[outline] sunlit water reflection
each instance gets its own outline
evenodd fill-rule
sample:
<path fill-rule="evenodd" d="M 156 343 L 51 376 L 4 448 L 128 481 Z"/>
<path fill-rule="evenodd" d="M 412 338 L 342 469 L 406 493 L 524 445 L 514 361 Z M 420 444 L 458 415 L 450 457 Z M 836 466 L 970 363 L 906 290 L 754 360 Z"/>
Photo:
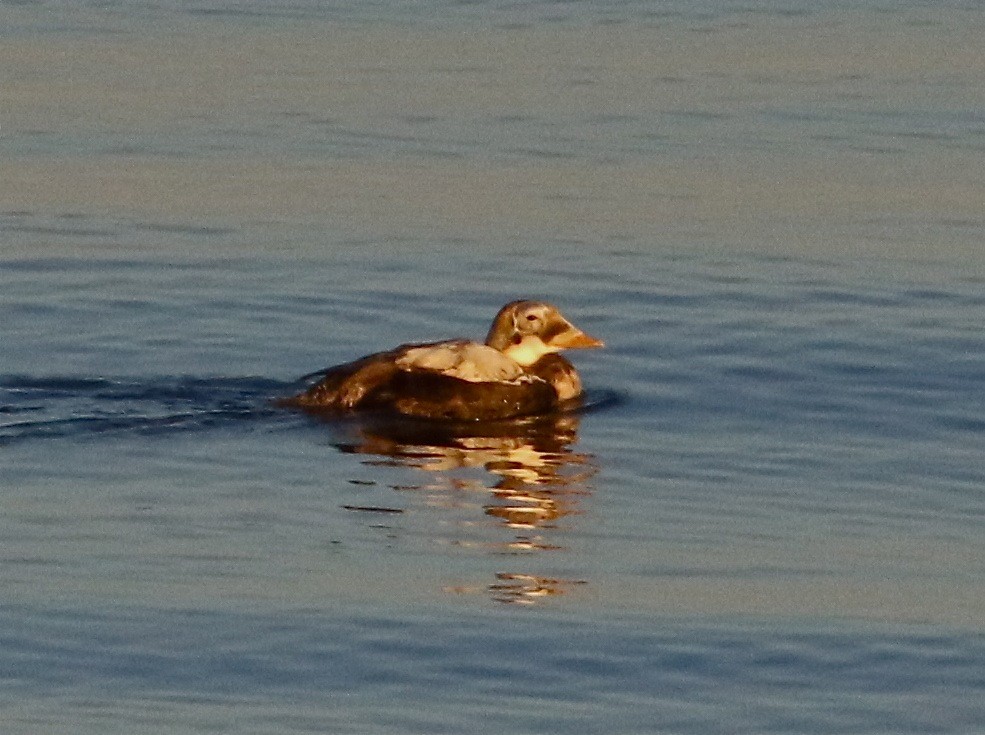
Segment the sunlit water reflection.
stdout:
<path fill-rule="evenodd" d="M 486 590 L 498 602 L 531 604 L 544 597 L 564 594 L 571 585 L 585 584 L 585 580 L 555 579 L 523 571 L 521 559 L 528 553 L 563 552 L 566 527 L 583 512 L 580 507 L 591 498 L 594 488 L 591 480 L 599 470 L 594 456 L 574 449 L 581 419 L 579 413 L 563 413 L 549 416 L 473 424 L 417 421 L 381 417 L 357 419 L 322 418 L 327 428 L 338 435 L 332 443 L 343 452 L 371 456 L 361 462 L 370 466 L 389 465 L 412 468 L 428 475 L 423 481 L 401 484 L 397 489 L 417 507 L 428 509 L 437 543 L 459 548 L 470 548 L 503 557 L 509 568 L 496 572 L 496 580 L 483 587 L 474 585 L 445 585 L 445 591 L 463 594 Z M 404 512 L 394 507 L 347 505 L 346 509 L 376 514 Z M 450 526 L 443 512 L 464 508 L 473 511 Z M 596 410 L 611 399 L 589 399 L 583 410 Z M 478 475 L 460 470 L 484 470 Z"/>

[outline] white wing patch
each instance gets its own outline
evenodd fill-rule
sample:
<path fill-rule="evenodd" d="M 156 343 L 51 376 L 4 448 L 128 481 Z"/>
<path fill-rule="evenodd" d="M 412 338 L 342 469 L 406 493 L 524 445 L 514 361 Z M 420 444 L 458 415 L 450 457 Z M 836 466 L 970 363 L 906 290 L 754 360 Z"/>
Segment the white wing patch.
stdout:
<path fill-rule="evenodd" d="M 396 360 L 396 365 L 403 370 L 427 370 L 470 382 L 511 382 L 527 377 L 519 364 L 494 348 L 478 343 L 461 340 L 421 346 L 409 349 Z"/>

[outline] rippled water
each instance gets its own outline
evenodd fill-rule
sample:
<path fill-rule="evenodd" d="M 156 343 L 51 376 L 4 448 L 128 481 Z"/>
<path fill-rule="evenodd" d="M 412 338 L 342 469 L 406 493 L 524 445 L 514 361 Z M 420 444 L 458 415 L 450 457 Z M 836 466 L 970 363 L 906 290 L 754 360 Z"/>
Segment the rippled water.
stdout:
<path fill-rule="evenodd" d="M 409 278 L 391 270 L 385 289 L 374 285 L 375 262 L 216 261 L 186 262 L 43 260 L 7 262 L 3 272 L 3 310 L 10 315 L 2 390 L 5 664 L 14 731 L 30 731 L 31 717 L 69 732 L 67 720 L 81 717 L 94 731 L 112 715 L 154 725 L 159 708 L 177 706 L 178 723 L 189 729 L 259 717 L 258 731 L 469 728 L 592 731 L 612 716 L 620 731 L 790 731 L 962 729 L 980 721 L 982 569 L 983 301 L 979 279 L 945 268 L 921 268 L 922 278 L 898 277 L 886 265 L 746 258 L 727 260 L 626 253 L 582 253 L 591 277 L 559 268 L 537 254 L 458 251 L 415 255 Z M 363 421 L 326 423 L 269 405 L 270 398 L 293 391 L 297 374 L 403 339 L 482 333 L 501 296 L 498 287 L 475 287 L 468 298 L 453 281 L 506 259 L 517 291 L 552 298 L 578 323 L 607 338 L 607 350 L 577 356 L 593 405 L 582 415 L 500 431 L 443 434 Z M 544 609 L 533 617 L 488 610 L 502 604 Z M 63 720 L 45 693 L 52 690 L 73 715 Z M 550 268 L 556 291 L 538 289 Z M 922 704 L 898 709 L 901 694 Z"/>
<path fill-rule="evenodd" d="M 916 629 L 901 637 L 868 630 L 862 636 L 822 627 L 807 630 L 770 626 L 662 623 L 608 619 L 604 625 L 559 614 L 551 620 L 482 613 L 469 618 L 443 613 L 404 616 L 281 614 L 276 616 L 130 612 L 99 615 L 31 615 L 16 609 L 3 611 L 5 657 L 14 673 L 31 672 L 30 715 L 49 732 L 78 732 L 81 719 L 95 731 L 124 722 L 146 731 L 223 729 L 251 732 L 461 732 L 529 731 L 594 732 L 601 725 L 619 732 L 853 732 L 974 731 L 981 723 L 981 705 L 973 701 L 981 686 L 982 642 Z M 36 670 L 38 655 L 60 660 L 61 668 Z M 16 706 L 6 716 L 16 722 L 24 710 Z M 44 687 L 45 698 L 37 703 L 33 687 Z"/>
<path fill-rule="evenodd" d="M 5 94 L 0 144 L 0 524 L 0 732 L 7 733 L 202 732 L 974 732 L 985 726 L 985 458 L 985 301 L 981 12 L 974 4 L 700 3 L 427 3 L 9 4 L 0 7 Z M 309 372 L 405 341 L 484 335 L 497 308 L 517 296 L 549 299 L 607 347 L 573 355 L 589 393 L 584 412 L 490 426 L 451 427 L 357 418 L 331 422 L 272 405 Z"/>

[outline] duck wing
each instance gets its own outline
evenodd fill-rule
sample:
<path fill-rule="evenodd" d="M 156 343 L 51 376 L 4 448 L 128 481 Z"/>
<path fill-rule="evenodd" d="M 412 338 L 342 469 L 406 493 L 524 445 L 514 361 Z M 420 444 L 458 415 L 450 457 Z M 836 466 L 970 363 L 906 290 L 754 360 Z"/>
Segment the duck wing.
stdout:
<path fill-rule="evenodd" d="M 380 390 L 392 382 L 394 377 L 399 371 L 395 361 L 406 350 L 420 345 L 405 345 L 390 351 L 371 354 L 351 362 L 334 366 L 304 377 L 321 377 L 318 381 L 298 395 L 281 400 L 279 405 L 344 410 L 352 409 L 357 406 L 369 395 Z"/>
<path fill-rule="evenodd" d="M 500 351 L 486 345 L 464 340 L 453 340 L 441 342 L 407 347 L 394 361 L 401 370 L 408 372 L 426 372 L 473 383 L 504 382 L 519 380 L 524 376 L 524 371 L 520 365 Z"/>

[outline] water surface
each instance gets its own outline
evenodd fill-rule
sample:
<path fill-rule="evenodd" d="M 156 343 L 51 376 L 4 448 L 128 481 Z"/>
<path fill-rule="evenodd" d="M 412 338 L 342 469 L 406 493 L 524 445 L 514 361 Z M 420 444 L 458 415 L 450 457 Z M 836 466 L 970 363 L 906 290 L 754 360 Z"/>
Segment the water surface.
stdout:
<path fill-rule="evenodd" d="M 5 105 L 0 126 L 0 548 L 0 729 L 6 733 L 239 732 L 972 732 L 983 728 L 985 333 L 981 156 L 985 130 L 980 10 L 974 4 L 688 3 L 450 4 L 6 4 L 0 10 Z M 360 419 L 328 422 L 273 406 L 305 373 L 406 341 L 483 335 L 498 307 L 517 296 L 549 299 L 608 348 L 573 356 L 588 389 L 588 411 L 515 426 L 451 431 Z"/>

